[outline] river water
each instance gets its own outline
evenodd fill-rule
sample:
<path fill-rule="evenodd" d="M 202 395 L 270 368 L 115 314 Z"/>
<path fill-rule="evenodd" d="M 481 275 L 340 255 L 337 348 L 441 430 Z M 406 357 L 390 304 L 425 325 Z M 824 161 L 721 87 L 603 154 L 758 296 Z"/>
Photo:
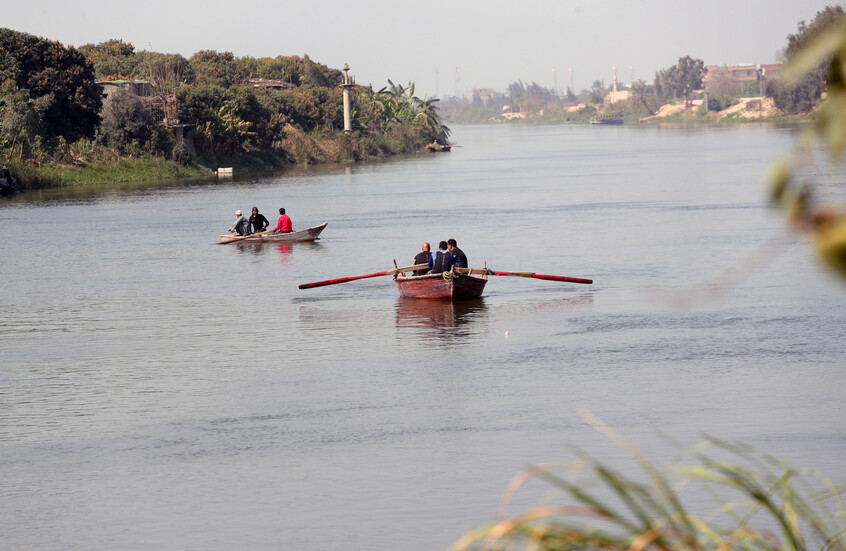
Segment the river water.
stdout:
<path fill-rule="evenodd" d="M 28 193 L 0 204 L 0 306 L 0 537 L 3 549 L 347 549 L 443 550 L 472 528 L 492 520 L 510 478 L 532 463 L 570 459 L 574 444 L 616 466 L 627 455 L 585 421 L 580 412 L 588 409 L 658 463 L 672 458 L 664 435 L 691 446 L 705 433 L 754 446 L 798 466 L 819 469 L 837 480 L 845 468 L 846 288 L 821 268 L 802 239 L 785 231 L 782 215 L 766 206 L 765 167 L 794 143 L 791 129 L 757 126 L 698 128 L 458 126 L 453 151 L 343 167 L 309 169 L 233 181 L 97 190 L 72 194 Z M 474 267 L 592 278 L 592 286 L 492 276 L 482 300 L 457 304 L 401 300 L 389 276 L 300 291 L 300 283 L 380 271 L 411 263 L 423 240 L 435 242 L 454 236 Z M 237 210 L 255 206 L 273 220 L 284 205 L 298 229 L 329 221 L 322 239 L 312 244 L 242 246 L 214 244 Z"/>

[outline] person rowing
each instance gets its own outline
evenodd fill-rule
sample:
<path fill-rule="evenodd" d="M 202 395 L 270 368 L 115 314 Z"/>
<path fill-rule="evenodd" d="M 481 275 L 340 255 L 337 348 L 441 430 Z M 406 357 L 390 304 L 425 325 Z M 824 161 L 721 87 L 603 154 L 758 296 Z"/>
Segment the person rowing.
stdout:
<path fill-rule="evenodd" d="M 277 226 L 271 231 L 278 233 L 289 233 L 293 232 L 292 226 L 292 222 L 290 218 L 286 213 L 285 208 L 280 208 L 279 213 L 280 215 L 278 219 Z"/>
<path fill-rule="evenodd" d="M 236 233 L 240 236 L 249 235 L 249 222 L 247 218 L 243 216 L 241 211 L 237 210 L 235 213 L 236 220 L 233 224 L 228 230 L 231 233 Z"/>

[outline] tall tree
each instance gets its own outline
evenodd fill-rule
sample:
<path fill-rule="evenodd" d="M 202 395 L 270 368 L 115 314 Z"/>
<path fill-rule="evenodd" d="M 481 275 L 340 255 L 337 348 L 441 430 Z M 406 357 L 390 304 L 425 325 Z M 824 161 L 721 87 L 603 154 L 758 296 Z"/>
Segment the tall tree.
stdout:
<path fill-rule="evenodd" d="M 590 92 L 590 99 L 593 103 L 598 105 L 603 103 L 605 94 L 605 88 L 602 82 L 596 79 L 592 85 Z"/>
<path fill-rule="evenodd" d="M 84 137 L 92 137 L 99 122 L 99 113 L 102 103 L 102 89 L 95 82 L 93 65 L 74 47 L 66 47 L 55 41 L 48 41 L 29 34 L 17 32 L 9 29 L 0 29 L 0 81 L 12 81 L 19 90 L 28 90 L 31 99 L 47 103 L 46 97 L 50 99 L 49 105 L 44 105 L 44 138 L 61 136 L 71 141 Z"/>
<path fill-rule="evenodd" d="M 705 74 L 704 61 L 700 59 L 695 59 L 688 56 L 680 57 L 677 64 L 656 74 L 655 85 L 656 91 L 663 100 L 671 98 L 684 100 L 686 105 L 690 102 L 694 91 L 702 89 L 702 84 Z"/>
<path fill-rule="evenodd" d="M 649 115 L 654 116 L 655 113 L 647 102 L 647 86 L 646 82 L 642 80 L 638 80 L 631 85 L 632 96 L 638 104 L 645 108 Z"/>
<path fill-rule="evenodd" d="M 101 133 L 111 145 L 120 148 L 133 142 L 141 146 L 149 142 L 154 132 L 155 126 L 152 115 L 144 106 L 141 100 L 127 88 L 121 88 L 111 94 L 105 101 L 102 113 Z"/>
<path fill-rule="evenodd" d="M 117 39 L 111 39 L 98 44 L 86 44 L 79 47 L 79 51 L 93 64 L 97 78 L 101 80 L 113 80 L 119 78 L 128 78 L 133 72 L 140 60 L 135 54 L 134 46 L 130 43 Z"/>
<path fill-rule="evenodd" d="M 136 71 L 136 75 L 149 80 L 158 94 L 165 96 L 175 94 L 182 86 L 195 82 L 195 72 L 190 62 L 179 54 L 164 54 L 152 52 L 140 52 L 138 55 L 141 59 Z"/>
<path fill-rule="evenodd" d="M 242 80 L 243 76 L 239 75 L 238 66 L 232 52 L 219 52 L 212 50 L 204 50 L 195 53 L 189 60 L 195 73 L 195 79 L 197 83 L 204 84 L 214 84 L 228 88 Z"/>
<path fill-rule="evenodd" d="M 8 159 L 14 152 L 17 145 L 19 149 L 19 157 L 23 157 L 25 147 L 37 144 L 43 132 L 44 122 L 43 113 L 52 101 L 52 97 L 46 96 L 33 100 L 27 90 L 19 90 L 11 81 L 0 86 L 0 137 L 9 147 Z"/>

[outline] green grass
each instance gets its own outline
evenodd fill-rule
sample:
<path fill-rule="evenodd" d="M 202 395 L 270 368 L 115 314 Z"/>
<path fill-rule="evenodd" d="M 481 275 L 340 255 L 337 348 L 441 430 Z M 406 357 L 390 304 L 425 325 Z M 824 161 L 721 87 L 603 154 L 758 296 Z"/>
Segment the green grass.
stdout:
<path fill-rule="evenodd" d="M 99 184 L 166 181 L 203 177 L 212 174 L 208 169 L 182 166 L 174 162 L 156 158 L 140 158 L 136 159 L 122 159 L 114 163 L 95 164 L 68 167 L 52 164 L 38 166 L 13 163 L 9 166 L 21 183 L 23 189 L 38 189 L 62 187 L 75 187 Z"/>
<path fill-rule="evenodd" d="M 846 534 L 846 511 L 841 497 L 844 490 L 817 473 L 793 469 L 773 457 L 746 446 L 728 443 L 709 437 L 667 467 L 660 470 L 595 418 L 589 420 L 610 435 L 628 451 L 640 473 L 639 481 L 577 449 L 573 463 L 539 465 L 519 474 L 511 483 L 503 500 L 501 518 L 495 523 L 471 531 L 452 546 L 451 551 L 490 550 L 584 551 L 593 549 L 607 551 L 725 551 L 737 549 L 748 551 L 842 551 Z M 515 514 L 507 510 L 520 487 L 537 478 L 545 481 L 553 492 L 544 502 Z M 692 492 L 698 496 L 696 513 L 684 504 L 682 496 Z M 703 497 L 707 497 L 705 511 L 700 511 Z"/>

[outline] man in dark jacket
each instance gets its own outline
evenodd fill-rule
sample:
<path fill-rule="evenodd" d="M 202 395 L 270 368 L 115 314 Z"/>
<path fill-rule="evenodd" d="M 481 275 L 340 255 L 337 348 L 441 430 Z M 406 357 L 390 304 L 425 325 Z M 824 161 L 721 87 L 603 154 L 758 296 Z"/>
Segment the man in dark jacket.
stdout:
<path fill-rule="evenodd" d="M 427 241 L 422 244 L 422 251 L 415 256 L 413 261 L 414 265 L 428 264 L 428 268 L 413 271 L 413 275 L 425 275 L 431 269 L 433 261 L 431 252 L 430 251 L 430 245 Z"/>
<path fill-rule="evenodd" d="M 250 225 L 251 229 L 251 233 L 257 233 L 261 232 L 266 231 L 269 224 L 268 219 L 259 213 L 257 207 L 253 207 L 251 216 L 249 220 Z"/>
<path fill-rule="evenodd" d="M 467 258 L 463 251 L 457 247 L 457 243 L 455 239 L 449 239 L 447 242 L 448 248 L 454 259 L 454 263 L 456 267 L 463 268 L 468 268 L 469 266 Z"/>
<path fill-rule="evenodd" d="M 436 274 L 450 271 L 451 267 L 454 263 L 453 256 L 448 250 L 446 241 L 441 241 L 439 244 L 439 249 L 433 256 L 431 273 Z"/>

